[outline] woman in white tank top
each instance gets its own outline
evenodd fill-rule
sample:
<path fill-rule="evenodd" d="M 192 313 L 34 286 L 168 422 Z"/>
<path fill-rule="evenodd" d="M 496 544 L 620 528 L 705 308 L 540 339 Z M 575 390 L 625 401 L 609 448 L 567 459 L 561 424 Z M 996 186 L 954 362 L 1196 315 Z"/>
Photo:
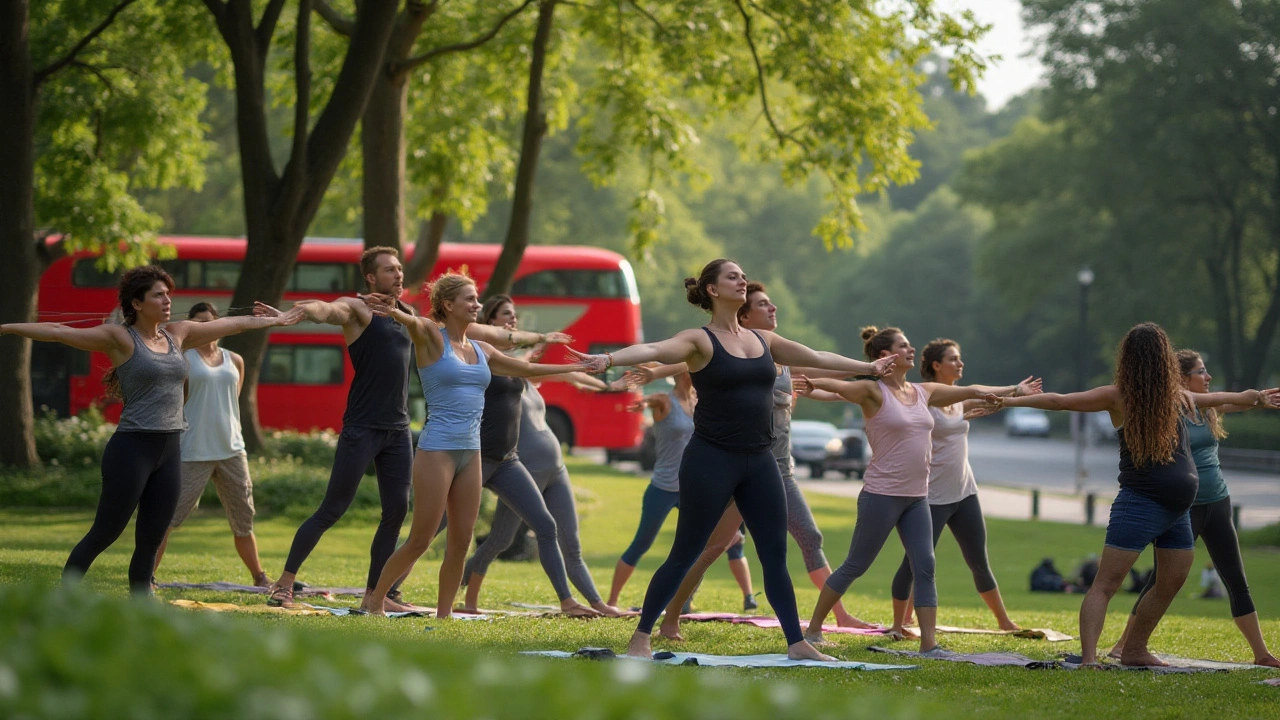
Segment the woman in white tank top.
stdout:
<path fill-rule="evenodd" d="M 243 361 L 239 355 L 221 348 L 213 341 L 206 345 L 186 350 L 184 354 L 188 365 L 188 377 L 184 410 L 188 426 L 181 439 L 181 489 L 177 508 L 156 558 L 157 571 L 164 555 L 169 534 L 186 520 L 197 506 L 208 482 L 212 479 L 232 530 L 236 550 L 253 578 L 253 585 L 270 588 L 272 582 L 262 567 L 253 530 L 254 507 L 251 480 L 241 427 L 238 397 L 243 380 Z M 219 315 L 213 304 L 202 302 L 194 305 L 188 313 L 189 319 L 200 322 L 215 320 Z"/>

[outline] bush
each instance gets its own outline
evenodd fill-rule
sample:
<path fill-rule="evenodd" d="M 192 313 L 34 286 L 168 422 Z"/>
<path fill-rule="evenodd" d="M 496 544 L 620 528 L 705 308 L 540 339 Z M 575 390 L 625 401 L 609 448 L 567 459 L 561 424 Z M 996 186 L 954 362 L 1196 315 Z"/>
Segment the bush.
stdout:
<path fill-rule="evenodd" d="M 52 464 L 52 460 L 48 466 L 28 470 L 0 467 L 0 507 L 74 507 L 91 508 L 96 507 L 102 484 L 100 469 L 96 463 L 86 467 L 69 467 Z"/>
<path fill-rule="evenodd" d="M 1244 547 L 1280 547 L 1280 522 L 1259 528 L 1240 531 L 1239 536 L 1239 544 Z"/>
<path fill-rule="evenodd" d="M 1224 426 L 1229 434 L 1220 444 L 1225 448 L 1261 450 L 1275 450 L 1280 447 L 1280 413 L 1260 411 L 1241 413 L 1231 413 L 1224 416 Z"/>
<path fill-rule="evenodd" d="M 332 466 L 338 438 L 338 434 L 330 430 L 313 430 L 305 433 L 294 430 L 277 430 L 267 433 L 267 455 L 275 457 L 296 458 L 304 465 L 327 468 Z"/>
<path fill-rule="evenodd" d="M 34 430 L 37 452 L 42 461 L 54 466 L 90 466 L 100 464 L 106 444 L 116 427 L 113 423 L 106 422 L 99 408 L 93 407 L 74 417 L 60 418 L 48 409 L 35 418 Z"/>
<path fill-rule="evenodd" d="M 297 457 L 288 456 L 277 458 L 256 457 L 249 463 L 254 486 L 254 501 L 258 513 L 266 515 L 281 513 L 296 515 L 300 513 L 308 514 L 318 507 L 325 494 L 329 477 L 328 465 L 332 465 L 332 458 L 323 470 L 305 463 Z M 361 483 L 350 510 L 375 509 L 381 507 L 376 480 L 367 477 Z M 213 506 L 218 506 L 212 483 L 206 490 L 203 501 L 212 498 Z"/>

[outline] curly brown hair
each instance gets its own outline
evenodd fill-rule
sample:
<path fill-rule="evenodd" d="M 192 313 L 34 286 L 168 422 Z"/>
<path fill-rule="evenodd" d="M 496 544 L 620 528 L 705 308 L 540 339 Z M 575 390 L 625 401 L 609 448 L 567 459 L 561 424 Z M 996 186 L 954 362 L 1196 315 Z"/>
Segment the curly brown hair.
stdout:
<path fill-rule="evenodd" d="M 1175 354 L 1181 374 L 1188 377 L 1197 364 L 1202 361 L 1201 355 L 1196 351 L 1189 349 L 1178 349 Z M 1228 434 L 1223 426 L 1220 413 L 1214 408 L 1203 408 L 1201 412 L 1213 436 L 1219 440 L 1224 439 Z"/>
<path fill-rule="evenodd" d="M 1168 337 L 1162 328 L 1154 323 L 1143 323 L 1132 327 L 1120 344 L 1117 353 L 1114 381 L 1122 397 L 1125 411 L 1124 440 L 1137 467 L 1144 467 L 1172 462 L 1178 441 L 1178 429 L 1181 410 L 1187 407 L 1177 360 Z"/>
<path fill-rule="evenodd" d="M 931 382 L 936 381 L 936 373 L 933 367 L 934 362 L 940 362 L 944 359 L 947 349 L 953 347 L 959 352 L 961 348 L 956 341 L 944 338 L 938 338 L 927 344 L 922 352 L 922 360 L 919 371 L 924 380 Z"/>

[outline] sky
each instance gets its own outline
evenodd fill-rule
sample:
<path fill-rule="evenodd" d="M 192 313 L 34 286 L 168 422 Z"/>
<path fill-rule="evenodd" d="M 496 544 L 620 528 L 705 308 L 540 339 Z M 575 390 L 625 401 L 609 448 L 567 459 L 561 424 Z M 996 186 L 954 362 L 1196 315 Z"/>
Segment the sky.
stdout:
<path fill-rule="evenodd" d="M 937 5 L 944 10 L 972 10 L 980 21 L 993 26 L 978 47 L 983 54 L 1000 54 L 1003 59 L 992 63 L 978 87 L 992 109 L 1001 107 L 1011 98 L 1039 82 L 1043 68 L 1036 58 L 1024 56 L 1032 48 L 1031 40 L 1021 22 L 1019 0 L 940 0 Z"/>

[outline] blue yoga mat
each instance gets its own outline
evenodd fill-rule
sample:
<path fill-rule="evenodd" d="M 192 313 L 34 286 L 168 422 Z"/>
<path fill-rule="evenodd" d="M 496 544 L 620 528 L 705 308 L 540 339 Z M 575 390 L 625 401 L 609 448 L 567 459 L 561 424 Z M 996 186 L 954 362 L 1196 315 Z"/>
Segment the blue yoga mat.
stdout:
<path fill-rule="evenodd" d="M 869 671 L 918 669 L 917 665 L 889 665 L 848 661 L 826 662 L 811 660 L 796 660 L 788 658 L 785 654 L 768 654 L 733 656 L 708 655 L 695 653 L 672 653 L 672 657 L 654 660 L 655 663 L 669 665 L 691 665 L 717 667 L 760 667 L 765 668 L 788 667 L 807 667 Z M 546 651 L 523 651 L 519 654 L 565 659 L 576 657 L 578 654 L 562 651 L 548 650 Z M 630 659 L 624 657 L 618 659 Z"/>

